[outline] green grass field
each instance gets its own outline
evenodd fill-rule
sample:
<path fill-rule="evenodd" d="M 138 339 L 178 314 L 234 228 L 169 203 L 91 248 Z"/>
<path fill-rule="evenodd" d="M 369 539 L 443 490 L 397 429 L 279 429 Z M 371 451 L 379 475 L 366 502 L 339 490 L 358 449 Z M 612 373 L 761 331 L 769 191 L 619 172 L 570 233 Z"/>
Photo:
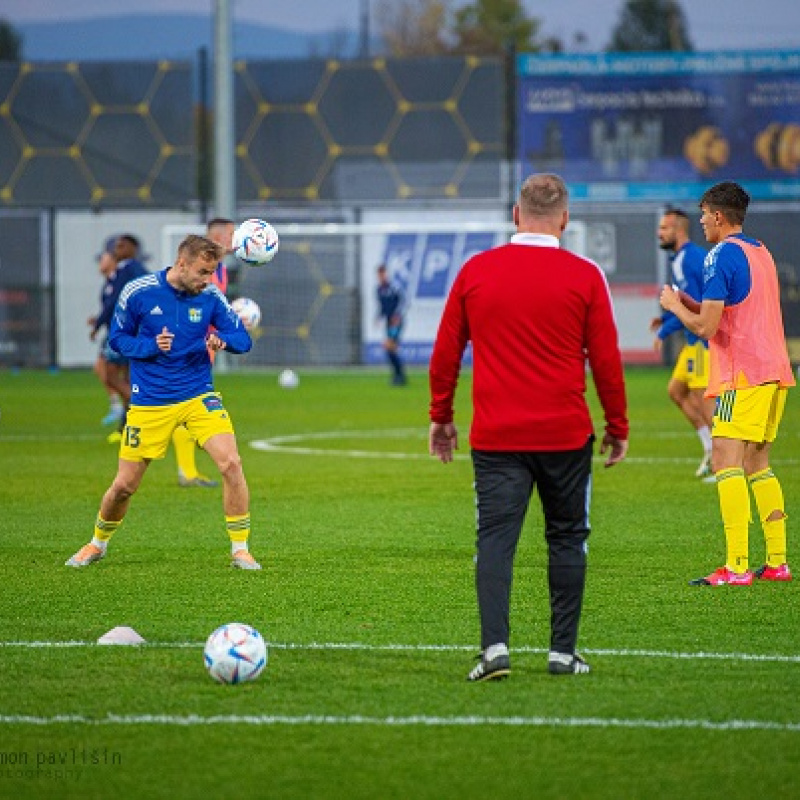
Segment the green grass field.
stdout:
<path fill-rule="evenodd" d="M 518 553 L 512 610 L 512 675 L 508 681 L 475 686 L 464 681 L 477 652 L 478 630 L 473 586 L 474 512 L 468 444 L 469 375 L 459 395 L 461 458 L 446 467 L 426 456 L 427 386 L 421 371 L 406 389 L 389 389 L 385 372 L 303 373 L 297 391 L 280 390 L 274 373 L 221 374 L 217 383 L 235 420 L 252 497 L 252 550 L 266 567 L 258 574 L 231 570 L 218 490 L 178 489 L 173 455 L 153 465 L 104 561 L 82 571 L 62 565 L 89 537 L 98 503 L 115 470 L 116 455 L 99 424 L 106 402 L 91 373 L 0 373 L 0 797 L 27 798 L 447 798 L 796 797 L 800 792 L 800 638 L 797 583 L 713 588 L 688 587 L 687 580 L 710 571 L 725 560 L 715 487 L 694 479 L 700 444 L 665 396 L 666 370 L 628 371 L 632 434 L 629 461 L 609 471 L 596 464 L 588 581 L 580 644 L 594 671 L 590 675 L 555 679 L 545 672 L 548 623 L 541 513 L 534 503 Z M 270 663 L 258 682 L 231 687 L 214 684 L 203 670 L 202 642 L 218 624 L 236 620 L 255 624 L 270 642 Z M 800 417 L 797 394 L 791 395 L 772 461 L 786 493 L 792 546 L 800 517 Z M 117 624 L 133 626 L 149 643 L 140 647 L 98 647 L 96 639 Z M 763 540 L 758 523 L 751 527 L 751 564 L 763 561 Z"/>

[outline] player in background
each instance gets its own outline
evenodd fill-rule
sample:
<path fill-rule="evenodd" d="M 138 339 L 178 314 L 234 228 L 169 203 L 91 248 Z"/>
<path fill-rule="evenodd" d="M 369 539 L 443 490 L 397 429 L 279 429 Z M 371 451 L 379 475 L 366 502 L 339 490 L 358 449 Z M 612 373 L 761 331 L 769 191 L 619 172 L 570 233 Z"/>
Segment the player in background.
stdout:
<path fill-rule="evenodd" d="M 179 486 L 186 488 L 213 488 L 218 486 L 218 482 L 198 472 L 196 455 L 197 443 L 184 425 L 179 425 L 175 430 L 172 437 L 177 463 Z M 227 294 L 229 282 L 228 269 L 224 261 L 225 256 L 232 252 L 232 241 L 235 225 L 234 221 L 224 218 L 218 217 L 210 220 L 206 227 L 206 237 L 222 247 L 224 251 L 211 280 L 223 295 Z M 215 352 L 209 348 L 209 354 L 213 366 Z"/>
<path fill-rule="evenodd" d="M 534 486 L 542 504 L 548 556 L 548 584 L 551 614 L 548 671 L 555 675 L 589 673 L 589 666 L 575 650 L 584 593 L 594 439 L 593 424 L 585 398 L 588 363 L 607 421 L 600 452 L 609 451 L 606 468 L 624 460 L 629 430 L 623 369 L 608 283 L 597 264 L 560 248 L 559 241 L 569 221 L 568 191 L 558 175 L 538 174 L 525 179 L 513 213 L 517 232 L 509 243 L 474 256 L 461 269 L 448 296 L 430 360 L 430 453 L 445 463 L 452 461 L 458 433 L 453 421 L 455 393 L 464 350 L 470 340 L 473 347 L 472 393 L 473 419 L 470 433 L 477 512 L 476 584 L 481 630 L 481 652 L 477 666 L 467 675 L 470 681 L 495 680 L 509 674 L 509 608 L 515 554 Z"/>
<path fill-rule="evenodd" d="M 104 388 L 108 397 L 109 406 L 107 414 L 101 420 L 102 425 L 117 425 L 123 416 L 122 396 L 127 389 L 127 373 L 115 360 L 122 358 L 117 354 L 107 350 L 107 336 L 103 335 L 94 366 L 94 371 Z M 103 280 L 100 296 L 100 304 L 98 314 L 87 319 L 87 324 L 90 328 L 90 341 L 95 341 L 102 327 L 107 327 L 113 312 L 113 304 L 108 301 L 114 291 L 114 275 L 117 264 L 114 254 L 114 247 L 117 236 L 107 238 L 101 253 L 97 256 L 98 268 Z M 110 308 L 106 317 L 106 311 L 110 304 Z M 123 382 L 122 386 L 118 385 L 119 380 Z"/>
<path fill-rule="evenodd" d="M 700 199 L 701 222 L 707 241 L 714 246 L 705 260 L 702 302 L 698 303 L 667 285 L 662 289 L 661 304 L 697 335 L 710 341 L 710 374 L 707 396 L 717 398 L 712 431 L 712 460 L 726 540 L 726 563 L 709 575 L 689 582 L 694 585 L 750 585 L 754 577 L 771 581 L 787 581 L 792 578 L 787 559 L 786 517 L 783 490 L 768 461 L 785 406 L 788 390 L 795 382 L 787 351 L 780 302 L 780 288 L 774 260 L 764 244 L 742 233 L 750 196 L 735 182 L 723 182 L 710 187 Z M 750 503 L 748 484 L 755 500 L 766 546 L 766 563 L 753 573 L 749 568 L 749 537 Z"/>
<path fill-rule="evenodd" d="M 72 567 L 85 567 L 105 557 L 109 540 L 120 525 L 152 459 L 164 458 L 175 426 L 184 425 L 216 463 L 223 480 L 223 504 L 226 528 L 231 542 L 232 566 L 253 571 L 261 568 L 247 549 L 250 532 L 249 493 L 230 416 L 213 386 L 210 350 L 245 354 L 253 346 L 249 334 L 211 279 L 225 250 L 203 236 L 189 235 L 180 243 L 173 266 L 134 281 L 125 288 L 117 304 L 109 336 L 110 346 L 130 359 L 132 400 L 120 450 L 117 474 L 102 499 L 91 540 L 65 563 Z"/>
<path fill-rule="evenodd" d="M 388 270 L 385 265 L 380 265 L 377 269 L 377 280 L 376 295 L 378 306 L 378 320 L 385 319 L 386 325 L 386 332 L 383 346 L 392 369 L 392 386 L 406 386 L 407 380 L 403 362 L 399 352 L 401 334 L 404 322 L 405 308 L 405 293 L 401 287 L 391 280 Z"/>
<path fill-rule="evenodd" d="M 109 329 L 115 306 L 122 291 L 129 282 L 147 274 L 145 266 L 139 259 L 141 246 L 138 238 L 131 234 L 122 234 L 116 238 L 113 247 L 113 252 L 117 267 L 108 279 L 108 287 L 104 287 L 101 312 L 95 322 L 94 332 L 104 326 Z M 121 440 L 125 422 L 125 417 L 130 401 L 130 389 L 128 361 L 126 357 L 110 348 L 107 341 L 102 349 L 107 363 L 115 375 L 114 385 L 121 398 L 123 409 L 115 430 L 106 439 L 111 444 L 116 444 Z"/>
<path fill-rule="evenodd" d="M 674 314 L 666 311 L 660 316 L 651 321 L 651 331 L 656 334 L 654 345 L 656 351 L 660 352 L 664 341 L 668 336 L 681 331 L 685 334 L 685 343 L 676 361 L 668 386 L 668 395 L 692 426 L 701 442 L 703 449 L 703 457 L 695 473 L 697 477 L 703 478 L 710 475 L 711 450 L 712 446 L 710 429 L 713 412 L 713 402 L 704 398 L 708 383 L 708 344 L 684 326 Z M 673 284 L 696 301 L 701 300 L 703 283 L 703 262 L 707 252 L 689 240 L 689 218 L 683 210 L 671 207 L 663 215 L 659 223 L 658 236 L 660 248 L 671 253 L 670 260 Z"/>

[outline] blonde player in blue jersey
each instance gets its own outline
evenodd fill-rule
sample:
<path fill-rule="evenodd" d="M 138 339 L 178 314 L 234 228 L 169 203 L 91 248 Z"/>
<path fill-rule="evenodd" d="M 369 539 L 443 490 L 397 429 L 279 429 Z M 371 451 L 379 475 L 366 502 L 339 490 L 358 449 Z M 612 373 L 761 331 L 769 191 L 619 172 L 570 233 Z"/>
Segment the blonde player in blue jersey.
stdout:
<path fill-rule="evenodd" d="M 180 244 L 174 266 L 130 282 L 119 297 L 109 334 L 109 346 L 130 360 L 132 402 L 122 438 L 117 475 L 102 499 L 92 539 L 65 563 L 72 567 L 85 567 L 105 557 L 109 540 L 122 523 L 132 497 L 137 490 L 152 459 L 163 458 L 176 427 L 183 424 L 214 461 L 222 476 L 224 516 L 231 544 L 232 566 L 248 570 L 262 569 L 247 549 L 250 531 L 249 494 L 231 420 L 220 395 L 213 390 L 210 351 L 226 350 L 237 355 L 249 351 L 253 341 L 221 292 L 212 284 L 212 277 L 223 254 L 223 247 L 204 237 L 190 234 Z"/>
<path fill-rule="evenodd" d="M 196 457 L 197 444 L 184 426 L 178 426 L 175 430 L 172 438 L 178 470 L 178 485 L 184 488 L 217 488 L 218 482 L 199 472 Z M 217 217 L 209 221 L 206 228 L 206 237 L 220 245 L 226 254 L 232 253 L 232 241 L 235 225 L 231 219 Z M 227 297 L 229 278 L 227 265 L 221 260 L 212 276 L 212 283 Z M 213 367 L 215 353 L 212 349 L 209 353 Z"/>

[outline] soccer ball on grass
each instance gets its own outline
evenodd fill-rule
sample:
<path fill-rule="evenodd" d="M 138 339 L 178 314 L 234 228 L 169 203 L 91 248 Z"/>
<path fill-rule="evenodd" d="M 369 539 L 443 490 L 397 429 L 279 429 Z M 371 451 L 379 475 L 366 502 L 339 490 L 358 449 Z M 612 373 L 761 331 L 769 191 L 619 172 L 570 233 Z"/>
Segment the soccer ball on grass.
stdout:
<path fill-rule="evenodd" d="M 204 657 L 206 668 L 213 679 L 219 683 L 234 684 L 255 680 L 265 668 L 268 656 L 266 642 L 258 631 L 250 625 L 239 623 L 228 623 L 219 627 L 209 637 L 204 648 Z"/>
<path fill-rule="evenodd" d="M 299 375 L 291 369 L 284 369 L 279 375 L 278 382 L 280 387 L 284 389 L 296 389 L 299 385 Z"/>
<path fill-rule="evenodd" d="M 264 220 L 254 218 L 243 221 L 234 231 L 232 245 L 235 256 L 244 263 L 250 266 L 261 266 L 272 260 L 278 252 L 279 246 L 279 237 L 274 228 Z"/>

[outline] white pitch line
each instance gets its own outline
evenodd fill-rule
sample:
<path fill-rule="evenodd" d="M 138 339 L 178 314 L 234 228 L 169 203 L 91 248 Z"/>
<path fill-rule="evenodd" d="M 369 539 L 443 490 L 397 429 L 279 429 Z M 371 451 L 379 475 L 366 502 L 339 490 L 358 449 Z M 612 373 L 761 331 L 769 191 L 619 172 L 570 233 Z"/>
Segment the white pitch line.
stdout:
<path fill-rule="evenodd" d="M 579 648 L 583 654 L 615 658 L 641 658 L 687 660 L 714 660 L 775 663 L 800 663 L 800 655 L 739 653 L 661 651 L 657 650 L 635 649 Z M 268 642 L 270 648 L 276 650 L 395 652 L 471 652 L 480 649 L 475 645 L 445 644 L 404 644 L 400 643 L 374 644 L 354 642 L 312 642 L 308 643 Z M 102 645 L 94 641 L 0 641 L 0 648 L 71 648 L 118 647 L 127 645 Z M 185 649 L 203 648 L 204 641 L 190 642 L 146 642 L 142 645 L 131 645 L 146 648 Z M 547 648 L 522 645 L 510 648 L 512 654 L 544 654 L 548 652 Z"/>
<path fill-rule="evenodd" d="M 105 443 L 105 434 L 38 434 L 34 433 L 28 434 L 16 434 L 0 433 L 0 443 L 5 442 L 44 442 L 67 441 L 94 441 L 100 443 Z"/>
<path fill-rule="evenodd" d="M 427 430 L 412 428 L 400 429 L 315 431 L 295 434 L 282 435 L 250 441 L 249 446 L 256 450 L 274 453 L 313 456 L 342 457 L 356 459 L 407 460 L 433 460 L 427 452 Z M 371 450 L 324 448 L 305 446 L 297 443 L 311 441 L 333 441 L 345 439 L 410 439 L 419 441 L 420 452 L 377 451 Z M 698 456 L 684 457 L 666 457 L 628 456 L 626 462 L 632 464 L 695 464 L 698 460 Z M 780 465 L 793 465 L 800 464 L 800 459 L 775 459 L 773 463 Z M 662 433 L 654 434 L 660 438 L 685 438 L 685 434 Z M 458 460 L 468 460 L 470 455 L 455 453 L 454 458 Z M 594 460 L 598 463 L 603 463 L 606 459 L 598 455 Z"/>
<path fill-rule="evenodd" d="M 800 723 L 737 719 L 716 721 L 707 719 L 654 719 L 585 717 L 465 716 L 431 716 L 425 715 L 380 717 L 359 715 L 322 715 L 313 714 L 296 716 L 280 715 L 215 715 L 209 716 L 152 714 L 121 715 L 111 714 L 101 717 L 91 717 L 79 714 L 66 714 L 50 716 L 16 715 L 0 715 L 0 725 L 84 725 L 91 726 L 124 725 L 204 726 L 219 725 L 286 726 L 371 726 L 394 727 L 482 727 L 491 726 L 514 727 L 613 728 L 662 730 L 683 729 L 697 729 L 713 731 L 761 731 L 800 732 Z"/>

